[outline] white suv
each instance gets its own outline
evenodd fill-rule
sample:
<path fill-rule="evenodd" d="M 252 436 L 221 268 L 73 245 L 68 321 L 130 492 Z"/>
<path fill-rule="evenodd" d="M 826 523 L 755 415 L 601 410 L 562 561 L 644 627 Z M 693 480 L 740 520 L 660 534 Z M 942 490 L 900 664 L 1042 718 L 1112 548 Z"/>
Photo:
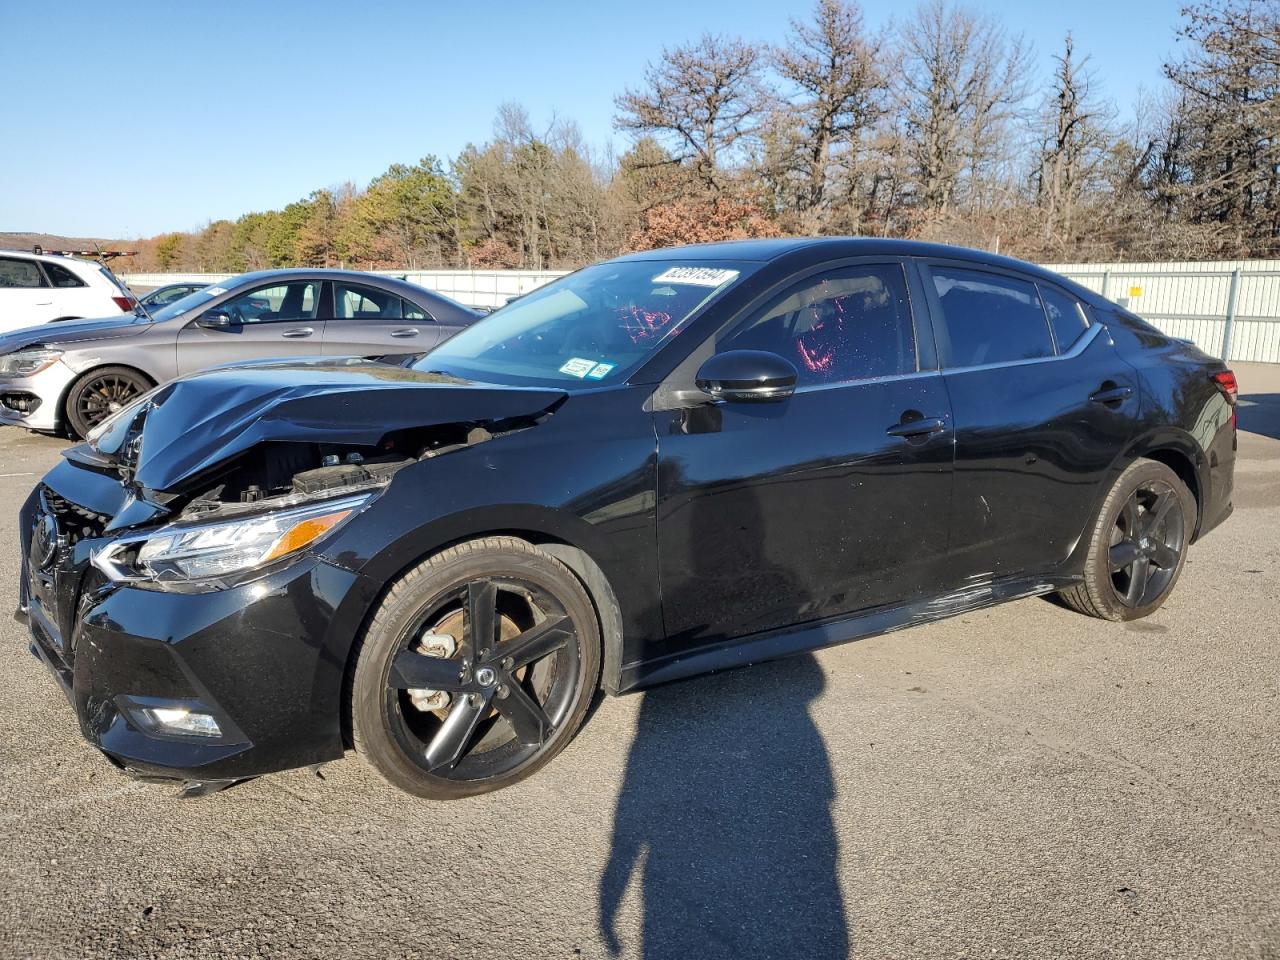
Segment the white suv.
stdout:
<path fill-rule="evenodd" d="M 103 317 L 133 311 L 137 301 L 108 269 L 96 263 L 64 256 L 0 250 L 0 333 L 51 321 Z"/>

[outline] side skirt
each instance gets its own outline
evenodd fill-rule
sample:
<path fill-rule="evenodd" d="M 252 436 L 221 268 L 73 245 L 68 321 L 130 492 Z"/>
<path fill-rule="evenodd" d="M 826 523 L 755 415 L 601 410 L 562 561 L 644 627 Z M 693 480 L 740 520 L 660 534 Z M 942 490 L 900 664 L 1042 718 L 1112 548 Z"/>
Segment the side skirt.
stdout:
<path fill-rule="evenodd" d="M 879 635 L 943 619 L 1009 601 L 1053 592 L 1078 581 L 1078 577 L 1046 576 L 1033 578 L 1026 577 L 976 582 L 939 596 L 898 605 L 875 608 L 852 615 L 715 643 L 689 651 L 623 665 L 618 692 L 626 692 L 707 673 L 750 665 Z"/>

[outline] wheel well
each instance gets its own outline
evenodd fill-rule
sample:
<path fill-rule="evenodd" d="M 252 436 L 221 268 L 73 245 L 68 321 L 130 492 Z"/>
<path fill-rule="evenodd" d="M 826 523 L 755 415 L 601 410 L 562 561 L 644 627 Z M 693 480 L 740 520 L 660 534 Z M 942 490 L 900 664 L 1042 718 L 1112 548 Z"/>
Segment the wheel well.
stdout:
<path fill-rule="evenodd" d="M 620 609 L 613 589 L 603 571 L 587 552 L 570 543 L 541 532 L 515 529 L 495 529 L 475 532 L 435 546 L 430 550 L 412 558 L 386 580 L 366 611 L 356 635 L 352 639 L 344 668 L 341 719 L 343 743 L 349 749 L 352 745 L 350 722 L 350 693 L 358 652 L 357 638 L 362 634 L 390 587 L 409 571 L 430 557 L 460 543 L 488 537 L 507 536 L 521 539 L 545 551 L 566 565 L 583 585 L 596 612 L 603 647 L 600 685 L 607 693 L 616 694 L 621 670 L 622 644 L 622 625 Z"/>
<path fill-rule="evenodd" d="M 1191 492 L 1196 502 L 1197 512 L 1195 529 L 1198 533 L 1200 522 L 1200 515 L 1202 511 L 1202 493 L 1198 476 L 1194 464 L 1186 454 L 1178 450 L 1170 448 L 1163 448 L 1143 453 L 1145 458 L 1160 462 L 1174 471 Z"/>

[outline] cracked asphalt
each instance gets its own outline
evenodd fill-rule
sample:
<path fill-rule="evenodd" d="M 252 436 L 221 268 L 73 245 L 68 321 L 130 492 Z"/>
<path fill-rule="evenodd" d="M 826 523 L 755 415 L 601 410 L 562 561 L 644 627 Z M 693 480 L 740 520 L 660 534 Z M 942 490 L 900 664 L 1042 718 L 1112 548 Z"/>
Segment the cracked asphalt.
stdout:
<path fill-rule="evenodd" d="M 1174 597 L 1154 618 L 1127 625 L 1102 624 L 1036 598 L 802 657 L 603 701 L 565 754 L 530 781 L 496 795 L 438 806 L 395 792 L 353 755 L 322 770 L 274 775 L 205 799 L 178 800 L 171 789 L 127 781 L 81 741 L 69 708 L 11 620 L 0 626 L 0 957 L 603 957 L 830 956 L 887 957 L 1280 957 L 1280 367 L 1242 367 L 1241 446 L 1234 518 L 1195 547 Z M 16 508 L 64 444 L 5 428 L 0 444 L 0 607 L 16 603 Z"/>

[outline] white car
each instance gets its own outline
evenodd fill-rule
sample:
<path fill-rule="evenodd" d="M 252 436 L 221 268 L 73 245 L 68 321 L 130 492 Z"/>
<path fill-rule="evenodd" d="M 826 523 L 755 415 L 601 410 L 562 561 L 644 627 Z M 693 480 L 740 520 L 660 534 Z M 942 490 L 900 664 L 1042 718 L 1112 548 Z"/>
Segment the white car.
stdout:
<path fill-rule="evenodd" d="M 0 250 L 0 334 L 52 321 L 115 316 L 133 311 L 138 302 L 107 268 L 97 263 L 67 256 Z"/>

